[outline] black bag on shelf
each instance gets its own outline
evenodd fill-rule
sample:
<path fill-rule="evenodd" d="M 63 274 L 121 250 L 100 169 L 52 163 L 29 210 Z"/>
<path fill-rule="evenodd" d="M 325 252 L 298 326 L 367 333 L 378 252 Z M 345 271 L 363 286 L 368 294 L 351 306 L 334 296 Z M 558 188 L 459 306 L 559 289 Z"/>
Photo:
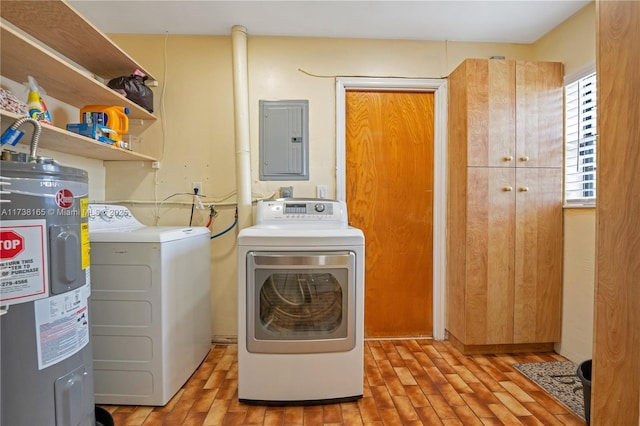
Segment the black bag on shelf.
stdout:
<path fill-rule="evenodd" d="M 153 113 L 153 93 L 151 89 L 144 84 L 147 79 L 147 76 L 134 75 L 117 77 L 109 81 L 107 85 L 110 88 L 120 92 L 124 91 L 124 95 L 133 102 L 144 108 L 151 113 Z"/>

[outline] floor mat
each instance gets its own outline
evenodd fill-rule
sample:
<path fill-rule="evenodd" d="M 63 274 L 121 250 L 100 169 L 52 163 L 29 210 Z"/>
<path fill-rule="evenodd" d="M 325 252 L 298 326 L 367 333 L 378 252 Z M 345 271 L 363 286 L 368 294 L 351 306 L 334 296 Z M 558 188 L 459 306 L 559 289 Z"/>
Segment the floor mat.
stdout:
<path fill-rule="evenodd" d="M 556 362 L 547 362 L 531 363 L 513 364 L 514 367 L 549 393 L 582 418 L 585 418 L 584 408 L 583 387 L 577 373 L 578 366 L 572 362 L 568 361 L 560 361 Z"/>

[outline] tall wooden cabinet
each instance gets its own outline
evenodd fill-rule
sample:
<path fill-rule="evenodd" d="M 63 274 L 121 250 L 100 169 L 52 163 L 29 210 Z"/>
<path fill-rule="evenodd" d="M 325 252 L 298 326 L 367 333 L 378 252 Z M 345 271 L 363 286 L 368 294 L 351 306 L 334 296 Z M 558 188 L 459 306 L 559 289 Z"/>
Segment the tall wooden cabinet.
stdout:
<path fill-rule="evenodd" d="M 561 63 L 497 60 L 467 59 L 449 77 L 449 116 L 447 237 L 447 329 L 451 340 L 466 353 L 502 350 L 548 350 L 560 337 L 562 266 L 562 172 L 563 122 L 562 93 L 563 72 Z"/>

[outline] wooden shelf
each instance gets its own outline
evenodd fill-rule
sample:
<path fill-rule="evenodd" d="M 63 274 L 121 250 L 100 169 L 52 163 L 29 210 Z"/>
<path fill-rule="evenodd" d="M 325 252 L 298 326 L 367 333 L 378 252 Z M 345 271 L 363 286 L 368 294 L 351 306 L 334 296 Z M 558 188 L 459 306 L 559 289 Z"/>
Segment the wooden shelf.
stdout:
<path fill-rule="evenodd" d="M 131 135 L 138 136 L 158 119 L 152 114 L 99 81 L 98 77 L 105 81 L 118 76 L 129 75 L 138 69 L 154 79 L 148 71 L 138 64 L 107 37 L 63 0 L 44 1 L 3 1 L 0 10 L 0 60 L 2 77 L 21 83 L 27 81 L 28 75 L 33 76 L 46 92 L 44 100 L 50 97 L 80 109 L 87 105 L 115 105 L 129 107 Z M 39 147 L 55 151 L 96 159 L 126 161 L 157 161 L 152 157 L 105 144 L 51 125 L 43 124 Z M 0 109 L 1 126 L 3 131 L 21 116 Z M 26 134 L 21 143 L 30 144 L 31 131 L 25 128 Z"/>
<path fill-rule="evenodd" d="M 64 1 L 3 1 L 0 10 L 0 16 L 46 45 L 107 81 L 115 77 L 132 74 L 137 68 L 142 71 L 152 80 L 156 80 L 151 74 L 116 45 L 103 33 L 78 13 L 74 8 Z M 116 2 L 113 7 L 121 7 Z"/>
<path fill-rule="evenodd" d="M 42 124 L 42 131 L 39 142 L 39 148 L 42 148 L 84 157 L 103 160 L 116 161 L 157 161 L 155 158 L 142 154 L 105 144 L 94 140 L 59 128 L 48 124 Z M 0 121 L 2 132 L 22 116 L 4 110 L 0 110 Z M 19 143 L 29 145 L 31 141 L 32 127 L 29 123 L 19 130 L 23 130 L 25 134 Z"/>
<path fill-rule="evenodd" d="M 146 128 L 144 122 L 150 124 L 156 120 L 155 116 L 143 108 L 72 66 L 4 24 L 0 23 L 0 61 L 2 65 L 1 71 L 2 75 L 17 82 L 27 81 L 27 76 L 31 75 L 37 80 L 38 84 L 46 90 L 47 94 L 44 99 L 49 96 L 79 108 L 89 105 L 117 105 L 129 107 L 129 117 L 133 119 L 139 119 L 143 121 L 142 131 Z M 47 2 L 37 2 L 41 4 Z"/>

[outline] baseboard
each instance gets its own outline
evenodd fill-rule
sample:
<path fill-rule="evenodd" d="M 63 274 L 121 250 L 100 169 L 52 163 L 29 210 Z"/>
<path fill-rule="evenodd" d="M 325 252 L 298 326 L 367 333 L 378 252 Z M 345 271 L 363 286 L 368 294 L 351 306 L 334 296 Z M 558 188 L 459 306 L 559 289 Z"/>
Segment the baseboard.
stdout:
<path fill-rule="evenodd" d="M 238 341 L 237 336 L 213 336 L 211 340 L 212 344 L 237 344 Z"/>
<path fill-rule="evenodd" d="M 400 340 L 434 340 L 433 337 L 429 336 L 417 336 L 413 337 L 411 336 L 404 336 L 402 337 L 366 337 L 365 336 L 364 341 L 379 341 Z"/>
<path fill-rule="evenodd" d="M 476 344 L 472 345 L 468 345 L 463 343 L 450 333 L 449 332 L 448 339 L 452 344 L 452 345 L 462 353 L 466 355 L 483 354 L 517 353 L 540 352 L 554 352 L 554 342 L 531 343 L 515 344 L 498 344 L 480 345 Z"/>

